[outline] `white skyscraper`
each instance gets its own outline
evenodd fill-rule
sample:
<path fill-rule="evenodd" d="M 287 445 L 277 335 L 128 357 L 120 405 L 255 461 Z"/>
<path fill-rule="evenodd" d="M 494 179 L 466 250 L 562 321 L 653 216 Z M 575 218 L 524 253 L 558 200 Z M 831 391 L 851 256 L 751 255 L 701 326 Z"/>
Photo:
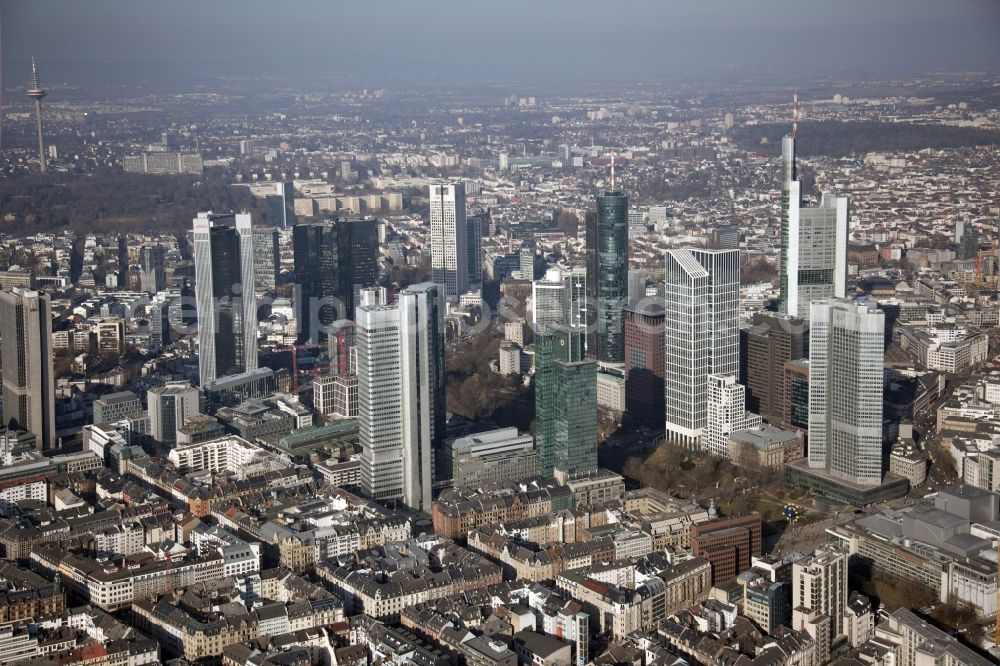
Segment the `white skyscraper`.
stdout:
<path fill-rule="evenodd" d="M 805 207 L 801 206 L 801 182 L 797 179 L 795 159 L 795 137 L 786 135 L 782 141 L 782 205 L 780 294 L 781 312 L 802 318 L 808 317 L 810 301 L 832 298 L 843 298 L 846 294 L 848 221 L 848 201 L 847 197 L 823 196 L 818 207 Z"/>
<path fill-rule="evenodd" d="M 356 337 L 358 384 L 359 438 L 362 447 L 361 468 L 362 486 L 369 495 L 378 500 L 401 499 L 403 494 L 402 411 L 402 390 L 400 378 L 399 310 L 394 306 L 372 304 L 359 306 L 356 311 Z"/>
<path fill-rule="evenodd" d="M 358 398 L 360 439 L 362 447 L 362 485 L 371 496 L 381 500 L 401 500 L 407 507 L 430 511 L 435 456 L 441 445 L 444 429 L 444 304 L 440 286 L 433 283 L 424 283 L 403 289 L 397 305 L 364 304 L 357 308 Z"/>
<path fill-rule="evenodd" d="M 762 417 L 746 410 L 745 387 L 737 382 L 735 376 L 729 375 L 711 374 L 708 379 L 706 426 L 703 433 L 702 448 L 715 455 L 729 458 L 728 439 L 732 433 L 759 427 L 762 422 Z"/>
<path fill-rule="evenodd" d="M 664 379 L 666 432 L 669 439 L 688 447 L 698 447 L 706 424 L 707 410 L 708 376 L 714 374 L 737 376 L 739 364 L 739 302 L 740 258 L 738 250 L 706 250 L 686 248 L 667 251 L 666 260 L 665 283 L 665 375 Z"/>
<path fill-rule="evenodd" d="M 445 421 L 444 304 L 440 287 L 432 282 L 405 288 L 399 297 L 402 420 L 404 477 L 403 498 L 407 507 L 430 512 L 435 458 L 439 453 L 443 440 Z"/>
<path fill-rule="evenodd" d="M 565 292 L 568 285 L 564 281 L 562 271 L 558 268 L 553 268 L 546 271 L 544 278 L 532 282 L 532 322 L 533 330 L 540 331 L 539 326 L 552 326 L 566 323 L 565 300 Z"/>
<path fill-rule="evenodd" d="M 256 370 L 258 366 L 256 302 L 254 292 L 255 272 L 251 218 L 249 213 L 218 215 L 200 212 L 193 222 L 199 354 L 199 373 L 201 386 L 220 377 Z"/>
<path fill-rule="evenodd" d="M 457 303 L 460 296 L 466 293 L 469 288 L 468 252 L 465 189 L 464 182 L 459 181 L 448 184 L 433 184 L 429 186 L 431 232 L 430 236 L 431 250 L 432 282 L 443 286 L 446 302 Z"/>
<path fill-rule="evenodd" d="M 882 480 L 882 437 L 884 338 L 884 314 L 873 304 L 837 299 L 812 302 L 810 313 L 810 350 L 808 462 L 810 468 L 825 469 L 834 477 L 859 485 L 879 485 Z"/>

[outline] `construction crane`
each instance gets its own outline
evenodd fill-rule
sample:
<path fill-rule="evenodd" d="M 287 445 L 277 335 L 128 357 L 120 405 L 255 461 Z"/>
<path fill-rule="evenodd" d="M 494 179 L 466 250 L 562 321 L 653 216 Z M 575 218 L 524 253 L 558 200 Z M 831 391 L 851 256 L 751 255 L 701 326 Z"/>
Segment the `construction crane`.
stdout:
<path fill-rule="evenodd" d="M 989 248 L 985 251 L 979 250 L 976 255 L 976 281 L 978 285 L 985 286 L 991 290 L 995 290 L 997 286 L 998 272 L 998 243 L 1000 243 L 1000 239 L 998 239 L 994 228 L 990 228 L 989 235 Z"/>
<path fill-rule="evenodd" d="M 275 351 L 287 351 L 291 352 L 292 366 L 292 394 L 298 394 L 299 390 L 299 386 L 298 382 L 299 376 L 297 355 L 299 350 L 325 349 L 326 345 L 318 344 L 294 344 L 283 347 L 276 348 Z M 309 371 L 314 375 L 316 371 Z"/>

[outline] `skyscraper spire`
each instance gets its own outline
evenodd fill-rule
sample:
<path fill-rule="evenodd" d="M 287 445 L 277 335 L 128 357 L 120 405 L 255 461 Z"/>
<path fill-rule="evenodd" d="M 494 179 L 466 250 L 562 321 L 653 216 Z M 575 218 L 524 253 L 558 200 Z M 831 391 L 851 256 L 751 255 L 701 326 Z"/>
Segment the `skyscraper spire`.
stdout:
<path fill-rule="evenodd" d="M 798 100 L 797 91 L 793 94 L 792 117 L 792 126 L 791 135 L 793 139 L 797 137 L 798 105 L 797 107 Z"/>
<path fill-rule="evenodd" d="M 615 191 L 615 153 L 616 152 L 612 151 L 611 158 L 610 186 L 611 191 Z"/>
<path fill-rule="evenodd" d="M 45 90 L 41 88 L 35 58 L 32 56 L 32 78 L 31 87 L 26 91 L 26 95 L 34 100 L 35 105 L 36 127 L 39 153 L 40 171 L 43 175 L 46 173 L 46 161 L 43 137 L 41 109 L 41 101 L 47 94 Z"/>

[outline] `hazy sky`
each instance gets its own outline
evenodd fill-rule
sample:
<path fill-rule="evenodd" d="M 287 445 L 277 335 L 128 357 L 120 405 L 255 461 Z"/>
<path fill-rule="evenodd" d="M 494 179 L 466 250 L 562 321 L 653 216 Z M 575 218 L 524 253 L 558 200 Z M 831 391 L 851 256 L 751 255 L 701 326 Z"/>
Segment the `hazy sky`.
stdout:
<path fill-rule="evenodd" d="M 3 50 L 8 64 L 34 55 L 56 72 L 95 61 L 110 69 L 146 66 L 153 78 L 156 73 L 273 70 L 294 66 L 297 72 L 340 72 L 367 76 L 450 72 L 461 78 L 553 77 L 638 79 L 681 74 L 731 73 L 739 63 L 742 71 L 908 70 L 941 67 L 1000 67 L 1000 1 L 991 0 L 267 0 L 0 0 L 3 8 Z"/>

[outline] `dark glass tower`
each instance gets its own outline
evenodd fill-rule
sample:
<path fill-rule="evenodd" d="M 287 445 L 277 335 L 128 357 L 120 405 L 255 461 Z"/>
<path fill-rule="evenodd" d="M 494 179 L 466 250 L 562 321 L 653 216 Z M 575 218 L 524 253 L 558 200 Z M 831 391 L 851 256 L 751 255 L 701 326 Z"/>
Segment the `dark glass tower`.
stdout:
<path fill-rule="evenodd" d="M 164 249 L 162 245 L 142 246 L 140 253 L 140 278 L 141 288 L 144 292 L 154 294 L 164 289 L 166 285 L 164 267 Z"/>
<path fill-rule="evenodd" d="M 754 315 L 750 327 L 740 329 L 740 351 L 739 355 L 740 369 L 739 381 L 746 387 L 746 409 L 760 415 L 772 425 L 788 427 L 784 422 L 785 366 L 787 362 L 804 358 L 808 355 L 808 321 L 777 313 L 759 313 Z"/>
<path fill-rule="evenodd" d="M 536 433 L 540 453 L 539 474 L 548 479 L 558 473 L 570 477 L 591 472 L 597 469 L 597 431 L 596 364 L 593 360 L 582 361 L 573 357 L 572 333 L 561 327 L 553 327 L 535 335 L 535 377 Z"/>
<path fill-rule="evenodd" d="M 585 270 L 586 330 L 585 350 L 587 355 L 591 357 L 596 357 L 597 343 L 597 286 L 598 264 L 598 237 L 597 214 L 593 211 L 587 211 L 584 220 L 586 240 L 584 257 L 585 261 Z"/>
<path fill-rule="evenodd" d="M 235 228 L 224 226 L 213 226 L 210 231 L 212 279 L 213 289 L 211 296 L 215 301 L 215 312 L 218 323 L 215 333 L 215 352 L 216 378 L 247 371 L 240 361 L 244 355 L 244 341 L 241 335 L 240 311 L 233 305 L 233 299 L 230 298 L 232 285 L 241 284 L 240 247 L 240 238 Z"/>
<path fill-rule="evenodd" d="M 468 256 L 467 261 L 469 285 L 481 285 L 483 281 L 482 258 L 482 240 L 484 232 L 488 224 L 488 214 L 482 214 L 470 215 L 466 217 L 467 225 L 466 239 Z"/>
<path fill-rule="evenodd" d="M 256 301 L 254 295 L 253 245 L 251 217 L 248 213 L 217 215 L 200 212 L 193 222 L 198 332 L 199 380 L 203 386 L 221 377 L 256 370 L 258 366 Z"/>
<path fill-rule="evenodd" d="M 360 289 L 374 285 L 378 278 L 378 264 L 377 221 L 372 220 L 341 220 L 296 225 L 293 230 L 293 245 L 299 337 L 300 342 L 317 342 L 326 337 L 320 329 L 338 320 L 353 319 Z"/>
<path fill-rule="evenodd" d="M 603 362 L 620 364 L 624 362 L 624 308 L 627 302 L 628 240 L 628 198 L 620 191 L 609 191 L 597 197 L 597 263 L 596 288 L 598 319 L 597 342 L 597 359 Z"/>
<path fill-rule="evenodd" d="M 292 182 L 279 182 L 275 184 L 275 193 L 265 197 L 268 226 L 281 228 L 290 227 L 296 225 L 296 218 L 294 210 L 294 188 Z"/>

